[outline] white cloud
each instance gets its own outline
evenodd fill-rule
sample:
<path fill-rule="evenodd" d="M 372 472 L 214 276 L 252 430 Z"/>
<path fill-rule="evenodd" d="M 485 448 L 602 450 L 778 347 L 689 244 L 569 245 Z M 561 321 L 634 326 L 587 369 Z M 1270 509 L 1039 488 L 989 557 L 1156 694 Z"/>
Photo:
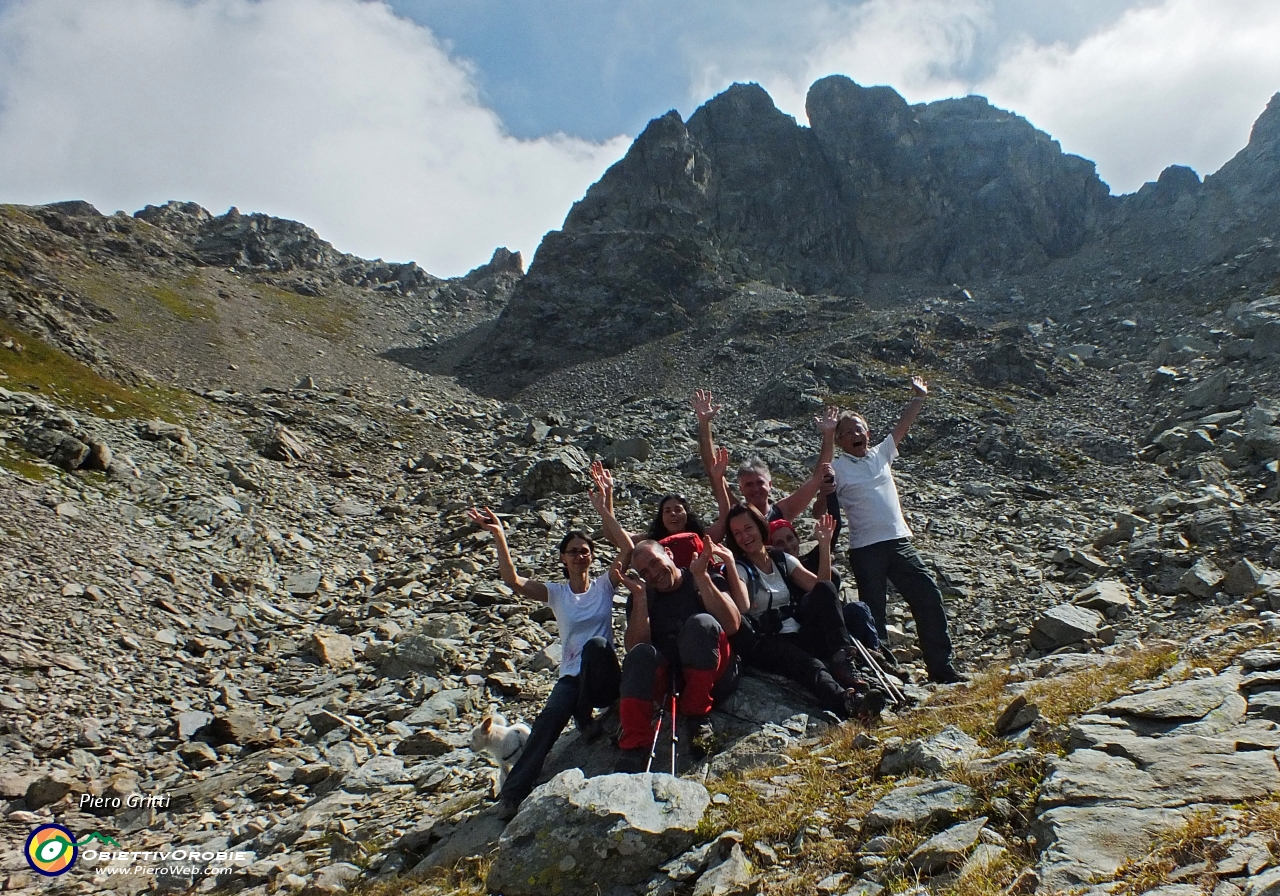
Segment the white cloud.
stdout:
<path fill-rule="evenodd" d="M 194 200 L 219 213 L 231 205 L 302 220 L 341 249 L 364 255 L 416 260 L 432 273 L 454 275 L 486 260 L 496 244 L 522 250 L 528 260 L 544 232 L 559 226 L 569 206 L 629 145 L 622 136 L 601 145 L 562 136 L 517 141 L 479 100 L 470 71 L 448 55 L 428 30 L 396 16 L 381 3 L 338 0 L 21 0 L 0 13 L 0 201 L 36 203 L 83 197 L 107 212 L 175 199 Z"/>
<path fill-rule="evenodd" d="M 975 93 L 1020 114 L 1061 142 L 1065 150 L 1093 159 L 1114 193 L 1133 191 L 1170 164 L 1189 164 L 1203 175 L 1216 170 L 1246 143 L 1251 125 L 1280 84 L 1280 5 L 1271 0 L 1143 0 L 1121 14 L 1105 16 L 1092 7 L 1082 21 L 1069 20 L 1072 42 L 1036 42 L 1025 32 L 1028 24 L 1043 24 L 1024 10 L 1020 21 L 988 0 L 872 0 L 851 6 L 824 0 L 782 24 L 789 45 L 807 47 L 783 61 L 752 46 L 703 48 L 704 56 L 693 68 L 691 89 L 707 97 L 736 80 L 757 80 L 769 91 L 778 106 L 804 123 L 804 97 L 811 82 L 832 73 L 846 74 L 862 85 L 888 84 L 913 103 Z M 976 68 L 988 73 L 973 81 L 961 74 Z M 1040 26 L 1041 35 L 1056 30 Z"/>
<path fill-rule="evenodd" d="M 694 89 L 707 97 L 736 80 L 757 80 L 770 94 L 779 108 L 805 123 L 805 95 L 813 81 L 834 73 L 844 74 L 863 85 L 889 85 L 913 102 L 966 93 L 966 86 L 952 73 L 968 63 L 981 33 L 992 30 L 994 21 L 990 0 L 870 0 L 854 5 L 829 2 L 811 6 L 783 26 L 789 31 L 807 32 L 804 51 L 781 63 L 775 59 L 763 60 L 748 46 L 718 54 L 697 68 L 693 79 Z"/>
<path fill-rule="evenodd" d="M 1189 164 L 1203 176 L 1216 170 L 1247 143 L 1250 127 L 1280 84 L 1280 5 L 1269 0 L 1170 0 L 1158 6 L 1132 10 L 1111 26 L 1073 47 L 1025 45 L 1006 59 L 982 87 L 995 103 L 1014 109 L 1060 140 L 1066 149 L 1097 161 L 1100 174 L 1116 192 L 1132 192 L 1170 164 Z"/>

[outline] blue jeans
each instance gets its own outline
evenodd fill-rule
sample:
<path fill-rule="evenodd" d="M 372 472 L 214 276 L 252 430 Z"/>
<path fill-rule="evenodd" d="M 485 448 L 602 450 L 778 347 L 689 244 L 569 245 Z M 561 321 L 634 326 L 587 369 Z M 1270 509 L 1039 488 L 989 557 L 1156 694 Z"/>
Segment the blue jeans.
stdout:
<path fill-rule="evenodd" d="M 887 586 L 890 581 L 906 601 L 915 620 L 920 646 L 930 675 L 941 673 L 951 666 L 952 648 L 940 589 L 909 540 L 901 537 L 849 550 L 849 564 L 857 584 L 860 600 L 870 608 L 880 639 L 887 639 L 886 616 Z"/>
<path fill-rule="evenodd" d="M 593 708 L 610 706 L 619 696 L 620 668 L 615 651 L 603 638 L 597 637 L 588 641 L 584 647 L 579 675 L 560 677 L 541 712 L 533 723 L 521 757 L 514 765 L 504 784 L 501 798 L 517 803 L 523 800 L 534 788 L 548 754 L 571 718 L 576 719 L 580 727 L 591 720 Z"/>

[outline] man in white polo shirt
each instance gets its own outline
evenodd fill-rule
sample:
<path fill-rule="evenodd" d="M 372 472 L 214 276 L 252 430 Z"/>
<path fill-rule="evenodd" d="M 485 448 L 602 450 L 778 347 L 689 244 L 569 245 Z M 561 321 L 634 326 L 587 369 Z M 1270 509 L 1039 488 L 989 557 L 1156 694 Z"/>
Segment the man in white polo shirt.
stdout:
<path fill-rule="evenodd" d="M 869 427 L 864 417 L 845 410 L 836 417 L 833 409 L 828 409 L 824 430 L 834 422 L 835 442 L 844 452 L 831 463 L 836 483 L 836 493 L 847 522 L 849 537 L 849 565 L 857 584 L 860 599 L 871 608 L 881 640 L 887 638 L 886 617 L 887 583 L 891 581 L 907 602 L 916 623 L 918 637 L 931 682 L 950 684 L 966 680 L 952 667 L 952 649 L 940 589 L 911 543 L 912 534 L 904 518 L 891 468 L 900 444 L 923 406 L 928 390 L 924 380 L 913 376 L 911 383 L 915 395 L 886 439 L 871 447 Z"/>

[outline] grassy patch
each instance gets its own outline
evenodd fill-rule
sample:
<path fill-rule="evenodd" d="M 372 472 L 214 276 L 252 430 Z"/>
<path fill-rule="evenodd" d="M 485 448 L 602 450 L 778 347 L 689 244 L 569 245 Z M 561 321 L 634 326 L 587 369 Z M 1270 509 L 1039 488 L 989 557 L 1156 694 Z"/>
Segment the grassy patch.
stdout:
<path fill-rule="evenodd" d="M 356 311 L 341 300 L 322 296 L 306 296 L 268 284 L 253 283 L 253 291 L 263 303 L 268 316 L 277 322 L 299 327 L 305 332 L 332 339 L 344 339 L 351 335 L 351 326 L 356 322 Z"/>
<path fill-rule="evenodd" d="M 0 466 L 29 480 L 35 482 L 44 481 L 56 475 L 56 469 L 49 465 L 36 463 L 29 459 L 25 452 L 3 446 L 0 450 Z"/>
<path fill-rule="evenodd" d="M 199 320 L 207 320 L 216 319 L 217 315 L 213 306 L 203 297 L 193 294 L 190 286 L 180 290 L 164 285 L 151 286 L 147 291 L 164 309 L 178 319 L 189 322 Z M 192 278 L 188 277 L 183 282 Z"/>
<path fill-rule="evenodd" d="M 1191 813 L 1182 825 L 1158 838 L 1149 855 L 1121 866 L 1114 879 L 1122 886 L 1112 892 L 1126 896 L 1135 896 L 1165 883 L 1176 869 L 1189 865 L 1204 862 L 1210 867 L 1227 855 L 1227 846 L 1221 836 L 1227 829 L 1225 821 L 1218 812 L 1210 810 Z M 1208 884 L 1211 889 L 1217 878 L 1206 869 L 1201 879 L 1191 878 L 1188 883 Z"/>
<path fill-rule="evenodd" d="M 447 896 L 484 896 L 487 892 L 486 880 L 490 864 L 488 859 L 466 858 L 449 867 L 434 869 L 426 875 L 416 880 L 406 876 L 387 881 L 368 884 L 357 888 L 356 896 Z"/>
<path fill-rule="evenodd" d="M 12 391 L 31 391 L 71 408 L 77 408 L 108 419 L 160 417 L 176 423 L 176 411 L 189 405 L 189 397 L 175 390 L 162 388 L 128 388 L 101 376 L 87 366 L 39 339 L 0 319 L 0 343 L 10 339 L 23 348 L 20 352 L 0 346 L 0 372 L 8 376 L 0 384 Z"/>

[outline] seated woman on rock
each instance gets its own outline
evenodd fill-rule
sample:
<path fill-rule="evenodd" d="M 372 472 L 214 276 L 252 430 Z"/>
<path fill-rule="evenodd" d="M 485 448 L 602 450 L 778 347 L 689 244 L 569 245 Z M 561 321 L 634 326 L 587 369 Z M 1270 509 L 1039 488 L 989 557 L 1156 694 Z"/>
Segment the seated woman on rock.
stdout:
<path fill-rule="evenodd" d="M 885 705 L 885 694 L 870 687 L 854 666 L 852 640 L 846 628 L 839 599 L 830 579 L 830 549 L 835 525 L 830 515 L 822 515 L 815 527 L 820 559 L 818 574 L 806 570 L 794 556 L 769 547 L 769 529 L 763 515 L 751 505 L 737 505 L 728 514 L 726 542 L 736 558 L 739 578 L 745 583 L 745 601 L 738 605 L 745 622 L 733 641 L 733 648 L 749 665 L 784 676 L 809 689 L 823 708 L 842 718 L 874 719 Z"/>
<path fill-rule="evenodd" d="M 521 596 L 549 605 L 559 628 L 562 651 L 558 680 L 543 709 L 534 722 L 523 753 L 506 778 L 500 797 L 499 815 L 509 818 L 534 786 L 550 750 L 571 717 L 586 740 L 598 738 L 603 731 L 593 715 L 593 708 L 610 706 L 619 698 L 620 666 L 613 646 L 612 611 L 614 588 L 621 580 L 621 566 L 616 562 L 606 575 L 590 578 L 596 545 L 585 533 L 575 530 L 568 532 L 559 543 L 559 557 L 568 582 L 543 582 L 521 576 L 514 567 L 502 523 L 490 508 L 470 508 L 467 513 L 472 522 L 493 536 L 502 581 Z"/>
<path fill-rule="evenodd" d="M 667 493 L 660 498 L 656 513 L 646 533 L 624 533 L 613 514 L 613 475 L 597 460 L 591 467 L 591 475 L 597 490 L 607 496 L 607 516 L 601 513 L 606 537 L 621 551 L 627 550 L 632 543 L 643 540 L 658 541 L 670 550 L 677 566 L 687 568 L 695 557 L 700 553 L 708 540 L 707 529 L 685 496 L 675 493 Z M 725 450 L 723 461 L 727 467 L 728 454 Z"/>
<path fill-rule="evenodd" d="M 870 608 L 860 600 L 842 601 L 842 613 L 848 633 L 870 650 L 878 653 L 878 662 L 896 671 L 897 662 L 890 650 L 880 641 Z M 800 554 L 801 545 L 793 524 L 785 520 L 775 520 L 769 524 L 770 544 L 774 549 L 796 557 L 804 568 L 815 574 L 819 573 L 821 546 L 816 546 L 804 554 Z M 841 525 L 838 506 L 833 497 L 830 503 L 835 509 L 835 513 L 828 512 L 835 522 L 831 543 L 837 538 Z M 841 577 L 832 569 L 831 581 L 836 593 L 840 594 Z M 825 501 L 824 497 L 820 494 L 818 501 Z M 815 512 L 819 504 L 815 500 Z"/>

